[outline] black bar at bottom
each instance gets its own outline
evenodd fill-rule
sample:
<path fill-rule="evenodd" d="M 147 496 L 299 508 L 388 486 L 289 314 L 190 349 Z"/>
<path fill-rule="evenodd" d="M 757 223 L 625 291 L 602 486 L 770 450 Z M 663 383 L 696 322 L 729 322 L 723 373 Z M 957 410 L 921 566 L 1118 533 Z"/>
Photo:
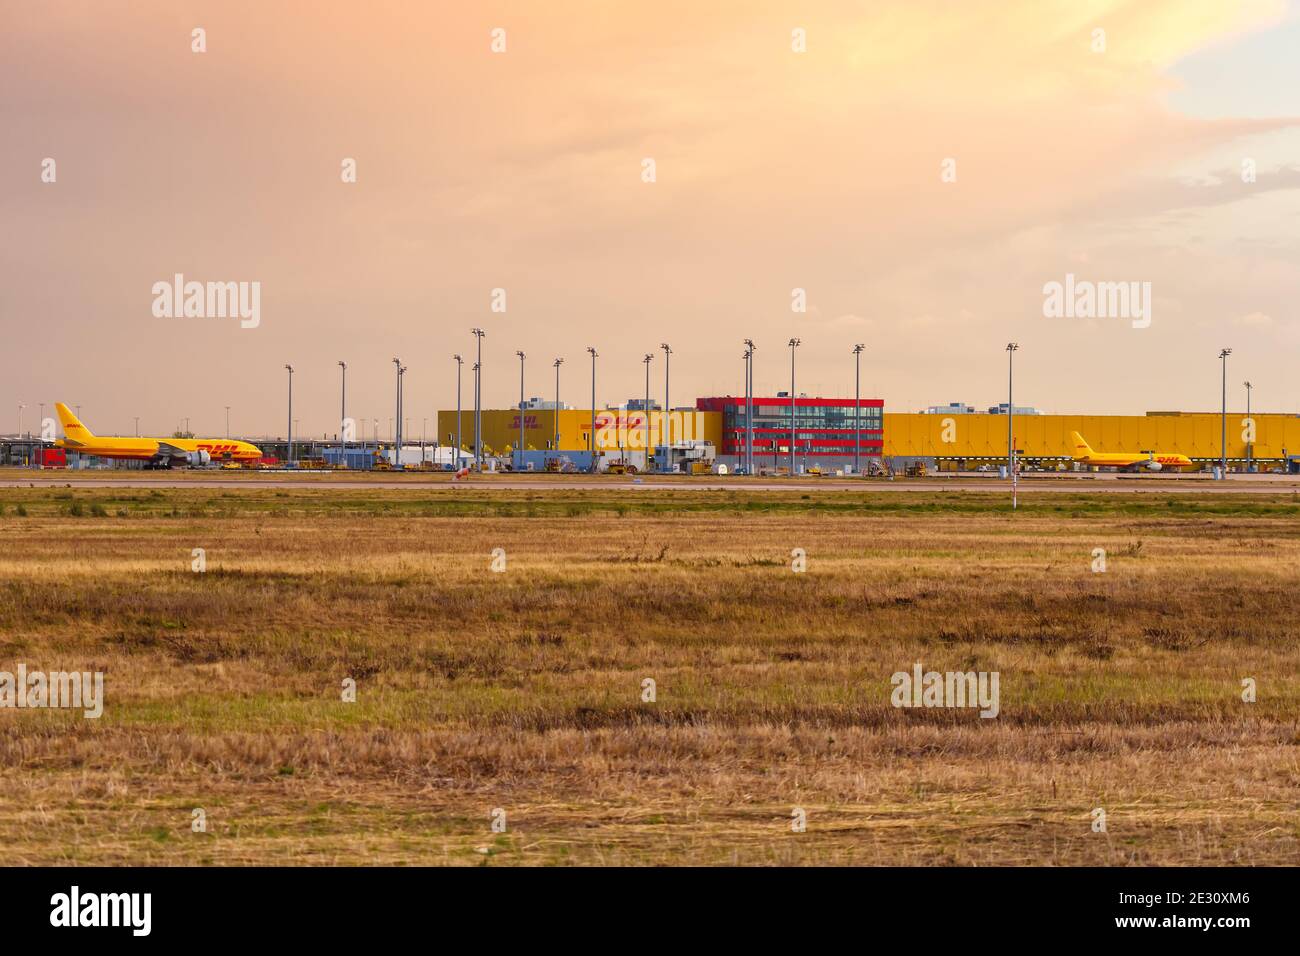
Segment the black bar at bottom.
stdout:
<path fill-rule="evenodd" d="M 107 869 L 103 868 L 0 869 L 0 901 L 6 946 L 31 937 L 173 942 L 342 944 L 413 933 L 430 942 L 476 939 L 485 946 L 516 936 L 539 946 L 584 939 L 608 945 L 723 941 L 733 945 L 748 938 L 768 944 L 788 934 L 808 943 L 848 936 L 859 941 L 909 938 L 937 942 L 952 931 L 965 941 L 1032 942 L 1131 937 L 1146 940 L 1202 938 L 1223 945 L 1287 932 L 1294 923 L 1294 869 L 1125 868 L 1121 869 L 940 869 L 904 868 L 836 869 L 476 869 L 399 868 L 270 869 L 246 868 Z"/>

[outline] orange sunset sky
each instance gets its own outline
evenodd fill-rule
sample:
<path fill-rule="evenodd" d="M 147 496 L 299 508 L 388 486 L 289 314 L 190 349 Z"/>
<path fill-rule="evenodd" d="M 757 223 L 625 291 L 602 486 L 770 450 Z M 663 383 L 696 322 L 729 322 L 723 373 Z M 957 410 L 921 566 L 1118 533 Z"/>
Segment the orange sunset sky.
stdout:
<path fill-rule="evenodd" d="M 85 2 L 0 0 L 0 302 L 5 350 L 0 432 L 36 425 L 38 402 L 80 404 L 87 424 L 100 433 L 170 433 L 185 416 L 198 433 L 221 434 L 227 404 L 237 434 L 285 433 L 285 362 L 295 365 L 295 412 L 305 436 L 338 431 L 338 359 L 348 361 L 349 413 L 367 420 L 392 418 L 394 355 L 408 365 L 406 407 L 412 430 L 455 402 L 453 353 L 472 356 L 471 326 L 484 326 L 484 405 L 501 408 L 518 400 L 518 348 L 527 352 L 527 394 L 553 394 L 552 360 L 564 356 L 563 399 L 589 402 L 589 344 L 601 352 L 596 396 L 602 405 L 642 394 L 644 352 L 654 351 L 653 392 L 662 400 L 662 341 L 672 343 L 672 403 L 742 391 L 742 338 L 757 341 L 756 392 L 788 388 L 790 336 L 800 336 L 798 390 L 814 395 L 853 394 L 853 343 L 864 342 L 863 390 L 897 412 L 960 399 L 982 407 L 1005 399 L 1005 342 L 1018 340 L 1016 401 L 1059 413 L 1218 408 L 1220 347 L 1230 347 L 1229 402 L 1242 406 L 1249 377 L 1257 410 L 1300 412 L 1300 10 L 1283 0 L 760 2 Z M 260 281 L 260 326 L 242 330 L 236 320 L 155 317 L 151 286 L 178 273 L 194 281 Z M 1078 279 L 1152 283 L 1152 323 L 1043 317 L 1043 283 Z M 507 290 L 507 312 L 490 311 L 492 289 Z M 807 289 L 808 311 L 791 311 L 793 288 Z M 357 182 L 341 182 L 343 159 L 356 159 Z M 194 28 L 206 31 L 206 53 L 191 52 Z M 492 29 L 505 29 L 506 52 L 492 52 Z M 792 50 L 793 30 L 806 30 L 806 53 Z M 955 159 L 956 182 L 942 181 L 943 160 Z M 41 181 L 45 159 L 56 160 L 56 181 Z M 654 159 L 656 182 L 642 181 L 645 158 Z"/>

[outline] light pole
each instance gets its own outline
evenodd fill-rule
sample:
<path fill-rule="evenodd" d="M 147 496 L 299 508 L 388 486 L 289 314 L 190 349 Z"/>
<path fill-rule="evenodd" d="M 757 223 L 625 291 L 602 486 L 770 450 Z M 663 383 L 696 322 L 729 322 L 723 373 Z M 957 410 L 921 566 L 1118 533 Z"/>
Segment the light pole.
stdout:
<path fill-rule="evenodd" d="M 1013 408 L 1012 365 L 1014 352 L 1018 350 L 1018 343 L 1007 343 L 1006 350 L 1008 354 L 1008 402 L 1007 409 L 1008 419 L 1007 438 L 1009 475 L 1014 473 L 1013 420 L 1014 406 Z"/>
<path fill-rule="evenodd" d="M 226 438 L 229 439 L 230 435 L 229 415 L 231 406 L 225 406 L 226 428 Z M 137 429 L 138 427 L 138 418 L 137 420 Z"/>
<path fill-rule="evenodd" d="M 1007 343 L 1006 349 L 1008 356 L 1008 401 L 1007 405 L 1008 425 L 1008 462 L 1009 476 L 1012 482 L 1013 500 L 1013 510 L 1017 510 L 1018 504 L 1017 495 L 1018 487 L 1018 479 L 1015 466 L 1014 455 L 1013 422 L 1014 412 L 1012 378 L 1013 359 L 1014 353 L 1019 348 L 1018 343 Z"/>
<path fill-rule="evenodd" d="M 477 357 L 474 368 L 475 376 L 474 389 L 475 411 L 474 425 L 475 435 L 475 446 L 474 453 L 476 470 L 481 472 L 481 349 L 482 339 L 485 334 L 484 330 L 477 327 L 471 330 L 476 338 Z"/>
<path fill-rule="evenodd" d="M 560 409 L 560 368 L 564 361 L 563 358 L 558 357 L 553 361 L 553 366 L 555 370 L 555 404 L 553 414 L 554 443 L 553 448 L 558 451 L 560 436 L 558 424 L 558 413 Z"/>
<path fill-rule="evenodd" d="M 135 436 L 138 437 L 139 435 L 139 426 L 138 424 L 139 420 L 139 416 L 134 416 L 135 428 Z"/>
<path fill-rule="evenodd" d="M 801 344 L 801 340 L 797 338 L 791 338 L 788 343 L 791 351 L 790 421 L 791 425 L 790 464 L 790 476 L 794 477 L 796 473 L 795 461 L 796 427 L 795 360 L 796 349 Z"/>
<path fill-rule="evenodd" d="M 391 360 L 395 367 L 396 386 L 395 405 L 395 411 L 394 448 L 399 450 L 396 454 L 400 456 L 401 438 L 401 378 L 402 366 L 399 358 L 395 357 Z M 396 458 L 393 465 L 396 466 Z"/>
<path fill-rule="evenodd" d="M 523 471 L 524 453 L 524 416 L 525 364 L 526 354 L 521 350 L 516 351 L 520 361 L 520 385 L 519 414 L 519 439 L 518 443 L 516 471 Z"/>
<path fill-rule="evenodd" d="M 752 339 L 745 338 L 744 343 L 746 347 L 746 393 L 745 416 L 746 438 L 744 462 L 746 475 L 752 475 L 753 466 L 753 358 L 756 347 Z"/>
<path fill-rule="evenodd" d="M 474 393 L 477 399 L 480 363 L 476 362 L 471 368 L 474 375 Z M 475 441 L 475 467 L 478 468 L 477 413 L 476 409 L 474 418 L 476 438 Z"/>
<path fill-rule="evenodd" d="M 287 461 L 293 462 L 293 433 L 292 390 L 294 368 L 287 363 L 284 367 L 288 372 L 288 420 L 287 427 L 288 431 L 287 448 Z"/>
<path fill-rule="evenodd" d="M 344 447 L 346 447 L 346 375 L 347 365 L 345 361 L 339 360 L 337 364 L 341 369 L 341 401 L 340 424 L 340 434 L 342 438 Z"/>
<path fill-rule="evenodd" d="M 22 412 L 26 406 L 22 403 L 18 403 L 18 429 L 16 437 L 20 439 L 22 436 Z"/>
<path fill-rule="evenodd" d="M 1254 424 L 1251 418 L 1251 395 L 1252 385 L 1249 381 L 1243 382 L 1247 392 L 1246 416 L 1252 440 L 1254 436 Z M 1246 443 L 1246 452 L 1247 460 L 1246 469 L 1247 473 L 1251 473 L 1253 465 L 1253 441 Z"/>
<path fill-rule="evenodd" d="M 1226 460 L 1226 360 L 1233 350 L 1225 348 L 1220 351 L 1220 357 L 1222 365 L 1222 396 L 1221 419 L 1221 476 L 1226 479 L 1227 471 Z"/>
<path fill-rule="evenodd" d="M 650 369 L 650 364 L 653 359 L 653 353 L 645 353 L 643 360 L 645 367 L 645 401 L 643 409 L 645 430 L 645 446 L 644 450 L 645 456 L 644 462 L 646 471 L 648 472 L 651 458 L 651 434 L 650 419 L 651 413 L 649 405 L 650 401 L 650 385 L 649 381 Z"/>
<path fill-rule="evenodd" d="M 751 350 L 747 348 L 742 354 L 742 359 L 744 363 L 744 378 L 742 395 L 743 403 L 739 408 L 741 416 L 747 416 L 749 401 L 750 361 L 752 354 Z M 736 439 L 740 450 L 739 455 L 741 462 L 737 469 L 737 473 L 741 473 L 747 470 L 748 455 L 746 442 L 738 432 Z M 740 429 L 745 429 L 744 433 L 747 438 L 747 430 L 742 421 Z M 725 427 L 725 411 L 724 413 L 724 429 Z"/>
<path fill-rule="evenodd" d="M 457 408 L 456 431 L 456 448 L 453 458 L 453 471 L 457 471 L 459 467 L 459 457 L 462 447 L 461 419 L 462 413 L 462 389 L 461 376 L 463 360 L 459 354 L 455 354 L 453 357 L 457 365 Z"/>
<path fill-rule="evenodd" d="M 860 343 L 854 345 L 853 351 L 855 358 L 855 437 L 854 460 L 854 474 L 860 476 L 860 447 L 861 437 L 860 414 L 860 356 L 865 347 Z"/>
<path fill-rule="evenodd" d="M 596 401 L 595 396 L 597 350 L 593 347 L 588 347 L 587 350 L 591 356 L 592 364 L 591 407 L 591 422 L 589 448 L 591 455 L 591 472 L 596 474 L 595 429 Z"/>
<path fill-rule="evenodd" d="M 672 443 L 671 426 L 671 408 L 669 387 L 670 383 L 670 358 L 672 351 L 669 344 L 665 342 L 659 347 L 665 352 L 665 399 L 663 413 L 664 426 L 663 431 L 663 440 L 665 445 L 671 447 Z M 665 469 L 672 457 L 670 452 L 663 464 Z"/>

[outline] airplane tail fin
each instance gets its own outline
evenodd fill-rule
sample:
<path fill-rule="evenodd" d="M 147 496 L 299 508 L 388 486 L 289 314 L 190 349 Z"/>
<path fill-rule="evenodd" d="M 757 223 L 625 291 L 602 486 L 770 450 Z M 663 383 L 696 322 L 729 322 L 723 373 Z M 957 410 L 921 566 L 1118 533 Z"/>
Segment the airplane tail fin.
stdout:
<path fill-rule="evenodd" d="M 1093 450 L 1083 437 L 1076 431 L 1072 431 L 1071 436 L 1075 457 L 1083 457 L 1093 454 Z"/>
<path fill-rule="evenodd" d="M 93 433 L 83 425 L 68 407 L 62 403 L 56 403 L 55 407 L 64 432 L 65 440 L 80 442 L 84 442 L 95 437 Z"/>

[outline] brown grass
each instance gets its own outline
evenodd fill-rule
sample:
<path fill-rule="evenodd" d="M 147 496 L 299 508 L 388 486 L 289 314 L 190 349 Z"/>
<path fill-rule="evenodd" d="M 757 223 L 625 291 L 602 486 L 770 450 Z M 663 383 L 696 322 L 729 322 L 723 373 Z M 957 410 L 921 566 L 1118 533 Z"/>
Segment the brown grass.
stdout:
<path fill-rule="evenodd" d="M 591 490 L 514 492 L 440 488 L 396 491 L 4 491 L 0 503 L 0 668 L 105 670 L 108 704 L 99 722 L 66 712 L 0 710 L 0 834 L 14 861 L 32 863 L 636 863 L 1279 864 L 1297 859 L 1300 522 L 1295 506 L 1205 495 L 1202 511 L 1081 495 L 1007 515 L 1001 497 L 859 496 Z M 919 661 L 929 670 L 999 670 L 1002 714 L 992 721 L 958 710 L 899 710 L 889 706 L 890 675 Z M 190 572 L 192 547 L 207 548 L 207 573 Z M 790 832 L 792 807 L 808 811 L 808 832 Z M 808 573 L 790 572 L 791 549 L 807 550 Z M 1089 812 L 1104 807 L 1109 832 L 1092 833 Z M 1259 701 L 1242 703 L 1241 678 L 1257 680 Z M 344 677 L 358 681 L 357 703 L 339 701 Z M 192 808 L 206 810 L 208 833 L 190 832 Z M 493 548 L 506 550 L 507 572 L 488 571 Z M 1095 547 L 1107 549 L 1107 573 L 1090 572 Z M 505 809 L 508 831 L 492 833 L 489 812 Z M 657 702 L 641 702 L 641 680 L 657 682 Z"/>

